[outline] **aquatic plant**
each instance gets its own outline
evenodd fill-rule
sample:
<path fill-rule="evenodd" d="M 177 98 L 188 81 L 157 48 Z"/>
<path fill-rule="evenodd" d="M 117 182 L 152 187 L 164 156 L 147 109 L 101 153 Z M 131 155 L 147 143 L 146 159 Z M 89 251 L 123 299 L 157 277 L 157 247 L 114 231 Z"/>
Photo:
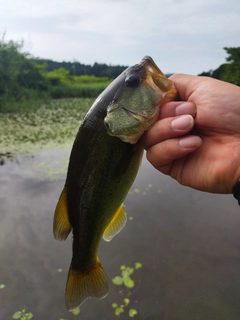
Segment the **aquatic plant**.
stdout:
<path fill-rule="evenodd" d="M 23 310 L 15 312 L 12 317 L 13 319 L 28 320 L 32 319 L 33 318 L 33 314 L 30 312 L 31 313 L 27 312 L 26 311 L 24 308 Z"/>
<path fill-rule="evenodd" d="M 78 307 L 79 308 L 75 308 L 72 312 L 73 315 L 79 315 L 80 313 L 80 308 Z"/>
<path fill-rule="evenodd" d="M 113 278 L 112 281 L 115 285 L 124 285 L 128 290 L 127 297 L 124 298 L 122 303 L 118 304 L 117 302 L 112 303 L 112 307 L 115 311 L 115 315 L 118 316 L 123 313 L 124 313 L 127 306 L 129 306 L 130 302 L 129 296 L 131 295 L 130 289 L 131 289 L 135 286 L 135 282 L 134 281 L 131 277 L 135 270 L 142 268 L 142 263 L 138 262 L 136 262 L 134 266 L 135 267 L 128 267 L 124 265 L 120 266 L 121 274 Z M 132 308 L 131 307 L 128 311 L 128 313 L 129 317 L 133 317 L 137 314 L 137 310 Z"/>
<path fill-rule="evenodd" d="M 121 272 L 121 276 L 117 276 L 112 279 L 112 282 L 116 285 L 120 285 L 124 284 L 127 288 L 133 288 L 135 284 L 133 279 L 130 277 L 133 272 L 134 272 L 134 268 L 124 266 L 123 264 L 120 268 Z"/>
<path fill-rule="evenodd" d="M 148 191 L 149 191 L 151 190 L 153 186 L 152 184 L 148 184 L 142 191 L 140 189 L 136 188 L 135 188 L 131 190 L 130 190 L 129 194 L 137 194 L 146 195 Z"/>
<path fill-rule="evenodd" d="M 1 148 L 0 159 L 0 164 L 3 164 L 7 159 L 15 156 L 16 155 L 30 153 L 43 149 L 41 148 L 48 149 L 58 145 L 71 144 L 75 137 L 80 124 L 89 108 L 95 99 L 80 99 L 70 99 L 52 100 L 35 110 L 27 111 L 22 111 L 11 113 L 0 113 L 0 144 Z"/>
<path fill-rule="evenodd" d="M 130 299 L 126 298 L 124 300 L 123 298 L 123 303 L 119 305 L 116 303 L 112 303 L 113 310 L 114 308 L 115 310 L 115 315 L 118 316 L 123 313 L 125 312 L 125 307 L 129 305 L 130 301 Z M 131 309 L 128 310 L 128 313 L 129 317 L 134 317 L 138 313 L 136 309 L 131 308 Z"/>
<path fill-rule="evenodd" d="M 127 288 L 133 288 L 135 284 L 133 279 L 131 277 L 135 269 L 140 269 L 142 266 L 143 265 L 139 262 L 137 262 L 136 261 L 134 269 L 133 267 L 127 267 L 124 265 L 120 266 L 121 274 L 120 276 L 117 276 L 112 279 L 112 282 L 116 285 L 120 285 L 124 284 Z"/>

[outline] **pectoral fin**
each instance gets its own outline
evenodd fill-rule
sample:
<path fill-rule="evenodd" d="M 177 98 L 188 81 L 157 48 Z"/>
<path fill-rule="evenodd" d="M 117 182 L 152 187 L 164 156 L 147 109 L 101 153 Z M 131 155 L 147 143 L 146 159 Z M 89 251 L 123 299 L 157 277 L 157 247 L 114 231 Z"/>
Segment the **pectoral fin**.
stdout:
<path fill-rule="evenodd" d="M 61 194 L 55 210 L 53 228 L 54 237 L 58 240 L 65 240 L 70 232 L 72 228 L 72 227 L 69 221 L 68 215 L 67 200 L 67 195 L 66 188 L 65 186 Z"/>
<path fill-rule="evenodd" d="M 121 205 L 117 211 L 109 224 L 105 230 L 103 235 L 103 239 L 106 241 L 111 241 L 112 238 L 118 233 L 122 230 L 125 225 L 127 220 L 126 213 L 123 207 L 123 205 Z"/>

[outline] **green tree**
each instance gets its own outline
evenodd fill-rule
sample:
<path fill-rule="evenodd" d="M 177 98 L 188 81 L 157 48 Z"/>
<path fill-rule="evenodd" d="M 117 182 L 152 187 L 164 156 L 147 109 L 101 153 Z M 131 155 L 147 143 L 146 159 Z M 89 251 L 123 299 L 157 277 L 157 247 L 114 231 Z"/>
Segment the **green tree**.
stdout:
<path fill-rule="evenodd" d="M 46 90 L 48 87 L 48 83 L 47 78 L 43 76 L 44 71 L 43 67 L 42 67 L 38 65 L 31 59 L 24 59 L 24 60 L 19 67 L 19 72 L 17 78 L 18 84 L 23 87 L 43 91 L 41 90 Z"/>
<path fill-rule="evenodd" d="M 10 110 L 15 103 L 28 100 L 31 98 L 35 100 L 40 96 L 40 92 L 48 90 L 48 80 L 44 77 L 43 68 L 37 64 L 30 56 L 28 53 L 22 52 L 23 46 L 23 42 L 5 41 L 5 36 L 4 34 L 0 42 L 0 111 L 4 109 L 9 109 L 6 105 L 10 106 Z"/>
<path fill-rule="evenodd" d="M 226 59 L 226 61 L 232 62 L 235 63 L 240 62 L 240 47 L 224 47 L 224 49 L 227 53 L 229 55 Z"/>
<path fill-rule="evenodd" d="M 12 92 L 18 89 L 18 84 L 17 79 L 19 72 L 19 65 L 22 63 L 23 59 L 23 55 L 20 54 L 19 51 L 22 47 L 23 43 L 15 43 L 12 41 L 7 42 L 9 43 L 5 43 L 4 38 L 3 38 L 0 43 L 0 93 L 1 95 L 6 94 L 4 95 L 12 94 Z"/>
<path fill-rule="evenodd" d="M 69 82 L 70 78 L 69 73 L 70 72 L 62 67 L 59 68 L 52 71 L 50 71 L 46 73 L 46 77 L 52 85 L 56 86 L 57 85 L 63 84 L 67 82 Z"/>
<path fill-rule="evenodd" d="M 226 59 L 227 63 L 221 64 L 218 68 L 214 70 L 210 70 L 209 72 L 204 72 L 199 75 L 204 76 L 210 76 L 214 78 L 218 79 L 235 84 L 239 86 L 240 86 L 240 47 L 224 47 L 224 50 L 227 52 L 228 56 Z"/>

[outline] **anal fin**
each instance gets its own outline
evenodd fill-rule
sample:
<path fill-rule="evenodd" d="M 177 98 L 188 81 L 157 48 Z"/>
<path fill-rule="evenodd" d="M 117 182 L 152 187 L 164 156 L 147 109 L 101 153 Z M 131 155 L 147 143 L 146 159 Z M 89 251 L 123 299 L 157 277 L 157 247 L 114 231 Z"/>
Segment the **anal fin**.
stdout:
<path fill-rule="evenodd" d="M 114 216 L 105 230 L 103 235 L 103 239 L 106 241 L 111 241 L 114 236 L 122 230 L 125 225 L 127 220 L 126 213 L 122 204 L 117 211 Z"/>
<path fill-rule="evenodd" d="M 68 215 L 67 200 L 67 196 L 66 187 L 64 187 L 59 199 L 55 210 L 53 228 L 54 237 L 58 240 L 65 240 L 70 232 L 71 232 L 72 227 L 69 221 Z"/>

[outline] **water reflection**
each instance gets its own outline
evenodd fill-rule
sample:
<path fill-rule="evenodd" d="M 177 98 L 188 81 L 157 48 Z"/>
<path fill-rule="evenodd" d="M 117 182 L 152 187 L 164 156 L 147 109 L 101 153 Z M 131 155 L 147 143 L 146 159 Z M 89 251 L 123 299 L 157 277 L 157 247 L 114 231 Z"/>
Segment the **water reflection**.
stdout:
<path fill-rule="evenodd" d="M 240 318 L 240 210 L 232 196 L 221 196 L 198 192 L 182 186 L 157 172 L 145 161 L 126 201 L 126 209 L 130 218 L 125 228 L 109 243 L 101 243 L 100 258 L 110 280 L 120 274 L 122 265 L 133 267 L 137 261 L 142 263 L 142 268 L 135 270 L 131 276 L 135 283 L 133 289 L 111 283 L 109 296 L 102 300 L 88 300 L 82 305 L 80 315 L 75 316 L 66 311 L 64 303 L 64 290 L 71 257 L 71 239 L 61 242 L 54 240 L 52 233 L 52 222 L 54 209 L 65 180 L 65 173 L 69 151 L 57 151 L 40 153 L 35 156 L 8 163 L 0 167 L 0 283 L 6 286 L 0 290 L 0 319 L 11 319 L 14 312 L 24 309 L 34 314 L 33 319 L 86 319 L 129 319 L 129 308 L 138 311 L 134 319 L 159 320 L 195 320 L 199 319 L 236 320 Z M 119 305 L 123 304 L 124 299 L 129 299 L 129 303 L 118 318 L 111 303 Z"/>

